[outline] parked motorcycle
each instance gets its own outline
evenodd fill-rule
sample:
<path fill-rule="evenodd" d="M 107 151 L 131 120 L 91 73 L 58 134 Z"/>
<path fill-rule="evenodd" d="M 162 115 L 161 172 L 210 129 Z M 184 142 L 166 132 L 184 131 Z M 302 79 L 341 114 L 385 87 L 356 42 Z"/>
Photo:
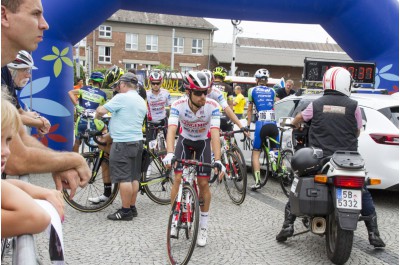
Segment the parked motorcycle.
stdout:
<path fill-rule="evenodd" d="M 311 231 L 313 233 L 321 236 L 325 235 L 327 256 L 335 264 L 343 264 L 349 259 L 352 249 L 354 233 L 357 227 L 362 207 L 362 190 L 365 185 L 379 184 L 380 180 L 366 180 L 366 173 L 364 165 L 364 160 L 358 152 L 348 151 L 337 151 L 331 157 L 323 158 L 323 153 L 321 149 L 307 147 L 299 150 L 294 154 L 291 163 L 295 176 L 291 189 L 290 196 L 290 209 L 293 214 L 302 218 L 303 224 L 307 227 L 307 231 L 301 232 L 293 236 Z"/>

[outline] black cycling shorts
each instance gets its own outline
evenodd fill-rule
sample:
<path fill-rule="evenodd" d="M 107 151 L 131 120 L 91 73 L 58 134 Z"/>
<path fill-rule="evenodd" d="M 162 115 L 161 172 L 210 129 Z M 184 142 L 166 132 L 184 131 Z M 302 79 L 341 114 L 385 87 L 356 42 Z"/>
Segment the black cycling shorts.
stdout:
<path fill-rule="evenodd" d="M 201 162 L 206 163 L 211 163 L 211 154 L 210 139 L 194 141 L 186 139 L 181 136 L 179 136 L 176 146 L 175 151 L 175 157 L 178 159 L 193 159 L 193 150 L 195 153 L 195 159 Z M 211 168 L 202 166 L 196 168 L 197 173 L 197 177 L 210 177 L 211 173 Z M 175 173 L 182 173 L 183 169 L 183 165 L 179 163 L 175 169 Z"/>

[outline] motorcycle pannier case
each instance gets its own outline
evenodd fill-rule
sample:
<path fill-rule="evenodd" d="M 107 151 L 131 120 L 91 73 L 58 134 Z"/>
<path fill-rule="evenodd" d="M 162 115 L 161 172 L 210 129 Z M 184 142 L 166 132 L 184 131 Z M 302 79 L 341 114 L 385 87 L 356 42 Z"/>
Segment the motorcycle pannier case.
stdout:
<path fill-rule="evenodd" d="M 314 176 L 306 176 L 302 177 L 297 177 L 294 179 L 290 194 L 290 200 L 291 212 L 297 216 L 324 216 L 330 214 L 333 210 L 332 196 L 329 193 L 329 189 L 327 185 L 314 182 Z"/>

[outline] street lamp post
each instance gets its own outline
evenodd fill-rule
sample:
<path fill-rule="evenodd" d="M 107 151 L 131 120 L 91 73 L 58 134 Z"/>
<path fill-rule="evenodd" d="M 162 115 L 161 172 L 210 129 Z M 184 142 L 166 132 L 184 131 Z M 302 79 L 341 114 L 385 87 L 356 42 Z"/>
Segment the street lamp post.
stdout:
<path fill-rule="evenodd" d="M 231 22 L 233 26 L 233 31 L 232 48 L 232 53 L 231 70 L 231 76 L 235 76 L 236 67 L 235 66 L 236 48 L 236 42 L 237 34 L 241 31 L 238 27 L 238 26 L 241 22 L 241 20 L 231 20 Z"/>

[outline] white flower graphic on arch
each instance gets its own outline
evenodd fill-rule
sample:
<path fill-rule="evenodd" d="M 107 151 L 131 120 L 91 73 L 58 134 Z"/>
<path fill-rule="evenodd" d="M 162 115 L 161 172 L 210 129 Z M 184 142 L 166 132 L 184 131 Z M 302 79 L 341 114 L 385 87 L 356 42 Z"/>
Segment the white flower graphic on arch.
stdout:
<path fill-rule="evenodd" d="M 50 82 L 50 76 L 43 77 L 33 80 L 32 85 L 32 106 L 30 106 L 31 102 L 30 96 L 30 89 L 31 83 L 28 84 L 24 87 L 19 95 L 21 102 L 25 105 L 30 107 L 31 110 L 33 106 L 33 110 L 46 115 L 60 117 L 67 117 L 71 115 L 70 111 L 59 103 L 53 100 L 45 98 L 34 97 L 34 95 L 47 88 L 47 87 Z"/>
<path fill-rule="evenodd" d="M 389 64 L 381 68 L 380 71 L 376 66 L 375 84 L 375 88 L 379 88 L 381 78 L 385 80 L 396 82 L 399 81 L 399 76 L 394 74 L 388 73 L 387 72 L 392 68 L 393 64 Z"/>

